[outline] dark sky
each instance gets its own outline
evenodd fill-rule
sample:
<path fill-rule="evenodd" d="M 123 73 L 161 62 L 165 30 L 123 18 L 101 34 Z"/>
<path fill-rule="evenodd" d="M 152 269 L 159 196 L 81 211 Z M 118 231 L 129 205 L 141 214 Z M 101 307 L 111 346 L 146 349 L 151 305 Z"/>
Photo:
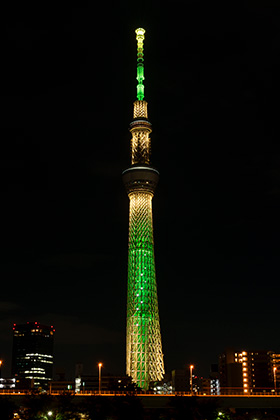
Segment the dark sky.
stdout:
<path fill-rule="evenodd" d="M 128 199 L 122 184 L 121 172 L 129 166 L 129 123 L 132 119 L 133 102 L 136 98 L 136 50 L 135 29 L 140 26 L 146 28 L 145 51 L 145 97 L 149 104 L 149 117 L 152 124 L 153 163 L 162 176 L 154 198 L 154 234 L 160 316 L 166 370 L 185 368 L 193 362 L 198 373 L 207 375 L 210 365 L 226 347 L 280 350 L 279 326 L 280 200 L 279 103 L 280 4 L 269 0 L 236 2 L 182 1 L 150 1 L 135 2 L 107 1 L 96 7 L 95 1 L 63 8 L 46 2 L 11 4 L 1 11 L 1 179 L 1 235 L 0 355 L 4 360 L 3 374 L 9 376 L 13 322 L 37 321 L 55 326 L 55 367 L 73 375 L 75 363 L 83 363 L 86 372 L 97 372 L 97 362 L 104 362 L 104 372 L 125 373 L 125 343 L 128 213 Z"/>

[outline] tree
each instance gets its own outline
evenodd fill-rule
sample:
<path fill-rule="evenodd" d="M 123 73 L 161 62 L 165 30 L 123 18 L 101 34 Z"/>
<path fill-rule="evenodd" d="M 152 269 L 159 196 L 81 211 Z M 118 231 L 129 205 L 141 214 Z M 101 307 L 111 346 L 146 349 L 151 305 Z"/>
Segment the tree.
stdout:
<path fill-rule="evenodd" d="M 2 396 L 0 398 L 0 408 L 1 420 L 9 420 L 14 418 L 14 412 L 16 412 L 16 404 L 9 399 L 9 398 Z"/>
<path fill-rule="evenodd" d="M 144 411 L 142 403 L 140 399 L 139 398 L 132 395 L 127 395 L 127 396 L 113 399 L 113 403 L 115 418 L 118 420 L 140 420 L 144 419 Z"/>
<path fill-rule="evenodd" d="M 21 415 L 21 419 L 26 420 L 31 420 L 29 419 L 35 420 L 48 419 L 52 417 L 47 414 L 54 411 L 54 405 L 52 397 L 46 394 L 41 394 L 37 395 L 33 394 L 28 396 L 24 400 L 22 404 Z"/>
<path fill-rule="evenodd" d="M 197 397 L 171 397 L 169 406 L 172 408 L 169 411 L 169 415 L 171 419 L 178 420 L 185 420 L 186 418 L 190 420 L 216 420 L 217 416 L 217 405 L 215 401 Z"/>

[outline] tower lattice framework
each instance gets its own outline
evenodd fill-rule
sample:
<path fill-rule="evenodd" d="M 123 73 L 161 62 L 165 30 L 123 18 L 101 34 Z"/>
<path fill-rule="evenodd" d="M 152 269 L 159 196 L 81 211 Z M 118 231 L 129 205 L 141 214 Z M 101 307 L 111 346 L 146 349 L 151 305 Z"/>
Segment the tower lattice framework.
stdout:
<path fill-rule="evenodd" d="M 148 119 L 147 103 L 144 99 L 144 60 L 143 45 L 145 30 L 140 28 L 135 31 L 138 44 L 137 61 L 137 99 L 134 103 L 133 121 L 130 125 L 130 131 L 132 136 L 130 145 L 131 155 L 131 166 L 123 172 L 123 180 L 130 200 L 129 213 L 128 276 L 127 305 L 127 338 L 126 361 L 126 372 L 141 389 L 148 389 L 150 382 L 162 380 L 164 372 L 164 368 L 160 328 L 155 267 L 153 229 L 152 200 L 159 176 L 159 172 L 150 166 L 151 144 L 150 134 L 152 130 L 151 124 Z"/>

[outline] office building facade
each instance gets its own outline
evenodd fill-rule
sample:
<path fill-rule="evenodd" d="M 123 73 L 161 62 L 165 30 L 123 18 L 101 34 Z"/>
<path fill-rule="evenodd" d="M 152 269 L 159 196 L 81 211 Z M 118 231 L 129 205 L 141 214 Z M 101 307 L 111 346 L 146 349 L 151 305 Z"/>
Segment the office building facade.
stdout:
<path fill-rule="evenodd" d="M 32 386 L 37 387 L 48 388 L 48 382 L 52 380 L 53 372 L 53 354 L 54 330 L 53 326 L 49 326 L 43 325 L 38 322 L 28 322 L 25 324 L 13 324 L 13 341 L 12 364 L 12 374 L 20 384 L 23 380 L 29 380 Z"/>

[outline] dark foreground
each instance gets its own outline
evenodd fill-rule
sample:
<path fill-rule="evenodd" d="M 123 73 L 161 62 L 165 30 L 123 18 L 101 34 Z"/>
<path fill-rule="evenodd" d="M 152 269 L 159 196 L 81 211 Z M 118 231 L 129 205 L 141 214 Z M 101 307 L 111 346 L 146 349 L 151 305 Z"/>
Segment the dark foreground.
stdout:
<path fill-rule="evenodd" d="M 48 420 L 163 420 L 247 420 L 280 420 L 280 397 L 245 397 L 239 396 L 229 397 L 159 396 L 155 395 L 141 396 L 128 395 L 124 396 L 76 396 L 68 394 L 54 396 L 46 395 L 0 395 L 0 420 L 12 419 L 31 420 L 43 419 Z"/>

